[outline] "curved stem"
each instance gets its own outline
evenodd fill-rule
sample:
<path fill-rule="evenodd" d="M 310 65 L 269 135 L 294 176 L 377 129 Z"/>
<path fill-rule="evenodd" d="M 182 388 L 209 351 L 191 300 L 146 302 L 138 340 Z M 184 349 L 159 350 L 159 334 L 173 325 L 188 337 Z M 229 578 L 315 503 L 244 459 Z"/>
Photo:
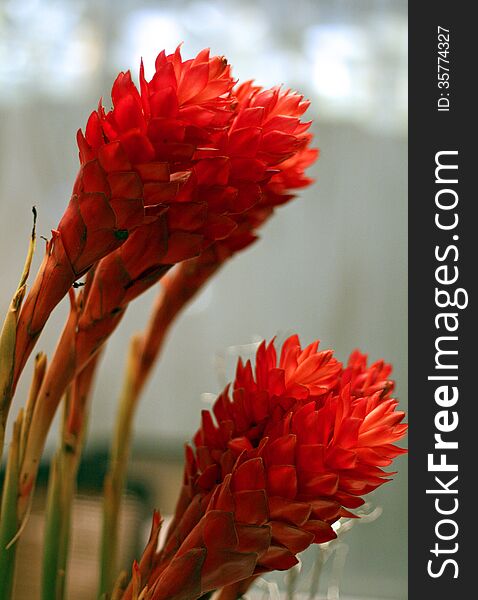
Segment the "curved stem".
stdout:
<path fill-rule="evenodd" d="M 104 484 L 103 526 L 102 533 L 99 598 L 103 594 L 111 591 L 117 578 L 118 546 L 119 524 L 121 504 L 121 500 L 125 484 L 127 465 L 129 457 L 133 425 L 133 419 L 139 393 L 136 383 L 137 375 L 139 338 L 134 337 L 131 341 L 125 378 L 120 399 L 110 453 L 109 465 Z"/>

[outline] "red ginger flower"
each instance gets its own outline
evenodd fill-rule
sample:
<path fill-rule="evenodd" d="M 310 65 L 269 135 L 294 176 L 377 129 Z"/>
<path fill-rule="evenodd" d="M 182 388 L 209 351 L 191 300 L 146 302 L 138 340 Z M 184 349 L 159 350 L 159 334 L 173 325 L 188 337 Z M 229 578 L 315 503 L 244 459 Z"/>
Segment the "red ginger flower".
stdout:
<path fill-rule="evenodd" d="M 273 343 L 261 345 L 257 353 L 255 372 L 249 360 L 244 366 L 240 361 L 231 395 L 228 388 L 218 398 L 213 408 L 217 425 L 207 410 L 203 412 L 202 425 L 194 439 L 196 450 L 188 447 L 185 482 L 165 547 L 154 559 L 149 573 L 143 573 L 143 580 L 150 591 L 150 599 L 181 598 L 182 569 L 189 568 L 189 598 L 198 597 L 209 590 L 254 576 L 264 571 L 288 569 L 297 562 L 296 554 L 314 543 L 322 543 L 335 538 L 331 524 L 342 516 L 354 516 L 347 510 L 363 503 L 362 496 L 387 481 L 387 474 L 381 469 L 404 451 L 393 444 L 404 435 L 407 426 L 401 423 L 405 413 L 395 410 L 398 402 L 391 398 L 390 366 L 378 361 L 368 368 L 365 356 L 357 352 L 352 354 L 348 367 L 343 369 L 329 351 L 318 351 L 318 341 L 302 350 L 297 336 L 292 336 L 284 343 L 279 361 Z M 221 527 L 216 527 L 214 535 L 204 536 L 202 532 L 219 518 L 228 523 L 226 537 L 222 538 Z M 219 572 L 218 548 L 232 555 L 229 582 L 225 557 Z M 270 543 L 266 541 L 266 529 L 270 535 Z M 246 543 L 241 532 L 247 530 Z"/>
<path fill-rule="evenodd" d="M 269 169 L 271 161 L 292 161 L 296 152 L 301 152 L 310 140 L 310 135 L 302 134 L 309 125 L 301 123 L 299 118 L 309 105 L 298 94 L 270 89 L 259 94 L 260 88 L 254 88 L 244 105 L 238 105 L 237 114 L 228 130 L 218 127 L 230 120 L 229 97 L 216 107 L 216 112 L 208 110 L 204 124 L 213 125 L 213 131 L 207 141 L 215 147 L 197 149 L 193 155 L 194 165 L 183 182 L 174 203 L 162 202 L 167 209 L 157 222 L 140 227 L 135 233 L 137 240 L 130 239 L 118 250 L 100 262 L 92 284 L 92 298 L 101 293 L 101 302 L 97 299 L 89 301 L 93 305 L 109 306 L 115 313 L 139 293 L 139 289 L 152 284 L 155 273 L 162 273 L 172 264 L 186 259 L 214 241 L 206 258 L 196 258 L 211 271 L 214 260 L 221 264 L 237 244 L 236 238 L 229 245 L 229 240 L 245 221 L 247 211 L 267 194 L 271 178 L 283 172 L 279 168 Z M 152 145 L 162 153 L 172 147 L 175 151 L 168 158 L 178 169 L 185 169 L 182 139 L 180 146 L 157 141 Z M 136 273 L 127 279 L 128 291 L 123 301 L 119 303 L 115 272 L 119 262 L 126 273 Z M 145 114 L 153 113 L 153 99 L 164 91 L 157 89 L 157 82 L 154 77 L 148 87 L 142 78 L 142 99 L 150 94 L 151 101 L 142 107 Z M 296 181 L 298 185 L 306 185 L 302 172 L 295 177 L 291 174 L 300 172 L 296 164 L 283 167 L 291 173 L 283 177 L 288 181 Z M 178 69 L 178 51 L 170 64 L 161 54 L 156 65 Z M 148 235 L 156 239 L 156 247 L 141 246 L 136 241 Z M 140 126 L 134 135 L 135 145 L 147 146 Z M 198 111 L 190 108 L 178 112 L 190 118 L 194 115 L 202 123 Z M 200 90 L 199 97 L 203 99 L 210 98 L 211 91 Z M 263 221 L 256 215 L 249 220 L 257 226 Z M 167 234 L 150 233 L 155 228 L 159 231 L 162 224 Z M 198 136 L 197 128 L 189 126 L 190 136 Z M 104 127 L 109 131 L 110 122 L 106 114 Z M 272 141 L 278 137 L 281 141 L 274 150 Z M 253 141 L 252 150 L 247 146 L 248 135 Z M 193 61 L 189 61 L 190 71 L 197 68 Z M 164 122 L 157 116 L 150 122 Z M 176 74 L 177 80 L 182 81 L 185 76 Z M 108 301 L 108 294 L 115 298 L 114 302 Z M 260 184 L 254 182 L 260 172 Z M 195 276 L 203 280 L 203 275 L 196 272 Z M 97 313 L 94 318 L 97 327 L 99 318 Z M 223 76 L 220 80 L 222 86 L 226 85 Z M 244 127 L 250 120 L 254 126 Z M 220 89 L 216 80 L 214 90 Z M 307 161 L 299 161 L 303 167 Z M 104 315 L 110 312 L 103 308 Z M 94 284 L 98 278 L 102 283 Z M 191 101 L 198 101 L 196 95 Z M 281 127 L 290 133 L 285 134 Z"/>
<path fill-rule="evenodd" d="M 156 282 L 174 263 L 198 255 L 204 245 L 228 233 L 235 224 L 227 220 L 226 232 L 221 221 L 207 206 L 208 198 L 188 203 L 178 193 L 191 174 L 192 165 L 199 162 L 193 157 L 199 145 L 209 145 L 232 118 L 232 105 L 230 68 L 222 57 L 209 57 L 209 50 L 202 51 L 195 59 L 183 62 L 179 50 L 172 55 L 159 54 L 156 63 L 156 72 L 151 81 L 147 83 L 141 68 L 141 95 L 133 84 L 129 73 L 119 75 L 113 87 L 113 109 L 107 113 L 101 107 L 90 116 L 85 134 L 78 133 L 81 168 L 70 205 L 58 229 L 64 236 L 68 259 L 61 259 L 82 272 L 94 262 L 96 266 L 65 329 L 40 391 L 35 417 L 39 427 L 27 446 L 22 474 L 22 492 L 29 494 L 48 429 L 62 395 L 71 379 L 84 368 L 118 324 L 129 302 Z M 108 247 L 108 256 L 99 248 L 100 242 L 109 236 L 104 231 L 115 223 L 125 227 L 117 248 Z M 42 310 L 39 318 L 35 307 L 35 295 L 25 314 L 24 323 L 30 319 L 23 342 L 32 347 L 31 328 L 32 319 L 46 319 L 47 311 Z M 16 365 L 19 370 L 28 356 L 20 342 L 18 354 L 25 359 Z M 58 271 L 59 260 L 57 256 L 50 266 Z M 74 279 L 63 279 L 65 291 Z M 41 298 L 48 292 L 43 286 Z"/>
<path fill-rule="evenodd" d="M 70 319 L 39 394 L 35 419 L 43 424 L 27 448 L 22 473 L 22 488 L 28 492 L 35 470 L 34 465 L 39 458 L 47 431 L 68 381 L 83 369 L 118 325 L 129 302 L 159 280 L 171 265 L 207 251 L 204 261 L 199 255 L 193 288 L 181 294 L 179 302 L 185 301 L 227 257 L 253 240 L 252 227 L 259 226 L 271 213 L 271 207 L 267 206 L 271 177 L 281 175 L 280 162 L 284 162 L 290 181 L 305 181 L 301 168 L 307 161 L 292 162 L 296 152 L 307 152 L 310 135 L 304 133 L 310 124 L 300 122 L 300 117 L 309 105 L 300 95 L 277 89 L 264 91 L 252 87 L 238 112 L 228 132 L 219 130 L 218 124 L 224 124 L 230 100 L 224 100 L 215 113 L 208 109 L 207 125 L 213 125 L 209 141 L 218 149 L 197 149 L 194 154 L 194 165 L 188 173 L 180 171 L 174 183 L 177 192 L 171 203 L 165 198 L 155 209 L 158 217 L 152 222 L 139 226 L 122 246 L 99 261 L 80 300 L 77 318 Z M 121 91 L 114 91 L 115 109 L 106 116 L 101 111 L 89 120 L 86 137 L 90 144 L 84 153 L 87 158 L 102 151 L 105 134 L 117 139 L 130 153 L 140 147 L 141 161 L 154 147 L 164 159 L 169 146 L 155 136 L 149 141 L 143 121 L 149 113 L 156 134 L 165 122 L 152 108 L 157 94 L 164 95 L 163 90 L 157 90 L 158 80 L 153 79 L 147 88 L 142 77 L 142 97 L 136 91 L 128 76 L 120 76 L 118 85 Z M 184 169 L 186 157 L 183 136 L 181 143 L 170 142 L 173 152 L 168 158 L 176 169 Z M 169 63 L 162 54 L 156 68 L 161 73 L 160 65 L 172 73 L 178 60 L 177 52 Z M 139 124 L 134 130 L 122 131 L 119 124 L 125 121 Z M 199 142 L 197 127 L 189 126 L 183 130 Z M 145 182 L 144 189 L 153 190 L 156 198 L 157 188 Z M 152 102 L 141 107 L 138 103 L 149 96 Z M 203 100 L 210 97 L 207 93 L 203 89 L 199 95 Z M 136 115 L 128 120 L 123 116 L 123 111 Z M 159 190 L 164 190 L 165 182 L 155 182 Z M 189 108 L 186 117 L 199 114 Z M 104 130 L 102 136 L 95 133 L 100 126 Z M 189 60 L 189 73 L 196 69 Z M 176 74 L 178 81 L 186 76 Z M 253 210 L 256 202 L 263 205 Z M 273 170 L 268 167 L 277 163 Z M 171 181 L 166 189 L 171 190 Z"/>
<path fill-rule="evenodd" d="M 234 216 L 238 227 L 222 244 L 234 252 L 243 248 L 255 241 L 258 230 L 273 213 L 276 206 L 284 204 L 295 197 L 291 190 L 303 188 L 311 184 L 313 180 L 305 175 L 305 170 L 318 158 L 318 150 L 310 148 L 313 136 L 308 132 L 311 122 L 301 122 L 300 118 L 309 106 L 309 102 L 304 100 L 302 96 L 289 90 L 284 91 L 279 88 L 264 90 L 247 82 L 234 90 L 239 102 L 240 112 L 231 127 L 231 131 L 236 127 L 239 131 L 254 130 L 259 126 L 262 132 L 261 143 L 258 147 L 257 157 L 267 162 L 271 176 L 262 187 L 259 200 L 242 213 Z M 270 140 L 275 140 L 277 144 L 274 151 L 268 152 Z"/>
<path fill-rule="evenodd" d="M 192 158 L 198 147 L 211 144 L 215 135 L 228 124 L 232 116 L 233 98 L 230 93 L 234 83 L 230 75 L 230 68 L 222 57 L 209 57 L 209 50 L 202 50 L 195 59 L 183 61 L 179 50 L 167 57 L 163 51 L 156 60 L 156 71 L 150 83 L 145 80 L 142 67 L 140 74 L 141 94 L 132 83 L 130 73 L 120 73 L 112 88 L 113 109 L 107 113 L 101 107 L 90 115 L 85 133 L 78 132 L 81 165 L 70 202 L 57 228 L 48 244 L 45 258 L 21 313 L 18 327 L 15 372 L 15 384 L 50 313 L 67 292 L 72 283 L 90 269 L 93 264 L 123 244 L 131 232 L 153 220 L 178 200 L 178 192 L 192 166 Z M 180 214 L 171 211 L 172 232 L 180 233 L 167 240 L 171 256 L 197 253 L 198 239 L 208 235 L 214 239 L 214 232 L 207 230 L 206 211 L 202 210 L 203 220 L 198 220 L 198 206 L 182 202 Z"/>
<path fill-rule="evenodd" d="M 386 474 L 378 467 L 388 466 L 401 451 L 392 444 L 404 435 L 407 426 L 400 423 L 404 416 L 404 412 L 394 411 L 399 402 L 390 397 L 393 384 L 388 378 L 391 368 L 380 361 L 367 368 L 366 357 L 357 352 L 353 353 L 346 370 L 332 357 L 332 351 L 318 352 L 318 341 L 302 350 L 297 336 L 292 336 L 284 343 L 278 366 L 274 344 L 262 345 L 257 352 L 255 378 L 250 361 L 244 366 L 239 362 L 231 400 L 227 389 L 218 398 L 213 408 L 218 425 L 214 425 L 209 412 L 203 411 L 203 425 L 194 438 L 198 458 L 203 453 L 219 456 L 232 452 L 236 459 L 242 451 L 253 452 L 266 437 L 264 464 L 274 466 L 268 474 L 270 484 L 285 497 L 306 498 L 309 492 L 339 501 L 344 507 L 355 508 L 364 502 L 359 497 L 385 482 Z"/>
<path fill-rule="evenodd" d="M 177 202 L 169 205 L 165 215 L 153 223 L 140 227 L 122 247 L 102 260 L 96 269 L 88 299 L 78 326 L 77 347 L 86 360 L 114 328 L 127 304 L 142 291 L 153 284 L 172 264 L 199 253 L 202 247 L 203 254 L 183 267 L 178 283 L 172 285 L 177 310 L 233 252 L 251 241 L 251 227 L 259 226 L 270 211 L 259 208 L 252 214 L 254 204 L 267 198 L 271 177 L 280 175 L 283 171 L 278 167 L 271 171 L 268 166 L 271 161 L 286 160 L 284 180 L 303 185 L 307 181 L 301 170 L 308 160 L 294 162 L 295 152 L 303 152 L 310 140 L 310 135 L 302 134 L 309 124 L 302 124 L 299 118 L 309 105 L 301 96 L 276 89 L 258 93 L 261 88 L 254 88 L 239 107 L 229 132 L 215 128 L 214 141 L 218 149 L 198 149 L 194 155 L 195 163 L 184 186 L 178 193 Z M 214 126 L 225 121 L 224 108 L 219 108 L 220 118 L 216 114 L 213 120 Z M 274 152 L 270 139 L 270 135 L 281 140 Z M 252 136 L 252 151 L 244 141 Z M 89 338 L 81 340 L 82 332 L 87 332 Z M 254 182 L 259 170 L 261 183 Z M 255 127 L 244 127 L 250 120 Z M 76 368 L 81 368 L 85 364 L 81 360 Z M 154 79 L 149 86 L 154 90 Z M 187 274 L 183 282 L 182 274 Z"/>
<path fill-rule="evenodd" d="M 194 59 L 183 62 L 178 48 L 174 54 L 167 56 L 163 51 L 156 60 L 156 72 L 150 82 L 145 81 L 143 67 L 140 72 L 141 95 L 136 89 L 128 73 L 119 75 L 112 92 L 115 109 L 106 114 L 102 107 L 90 117 L 86 132 L 86 139 L 82 154 L 84 161 L 102 151 L 105 136 L 111 142 L 119 144 L 141 177 L 143 184 L 145 206 L 150 207 L 159 204 L 169 208 L 168 219 L 174 231 L 182 231 L 184 235 L 213 239 L 221 236 L 216 223 L 207 209 L 211 203 L 209 198 L 201 198 L 198 203 L 188 203 L 179 191 L 189 179 L 194 165 L 198 171 L 198 148 L 215 146 L 215 137 L 230 123 L 236 101 L 230 92 L 234 83 L 230 75 L 230 68 L 223 57 L 209 57 L 209 50 L 204 50 Z M 183 238 L 168 241 L 170 246 L 188 243 Z"/>
<path fill-rule="evenodd" d="M 303 170 L 316 158 L 316 152 L 308 150 L 305 160 L 305 149 L 310 142 L 312 135 L 305 133 L 311 124 L 301 122 L 300 118 L 310 104 L 302 96 L 289 90 L 283 91 L 278 88 L 267 90 L 246 84 L 236 89 L 240 99 L 236 107 L 235 115 L 229 126 L 216 134 L 213 144 L 197 150 L 194 157 L 197 161 L 179 195 L 180 200 L 186 202 L 207 202 L 209 226 L 205 238 L 205 244 L 218 239 L 226 239 L 226 247 L 231 241 L 230 250 L 240 249 L 255 239 L 247 229 L 260 224 L 270 215 L 273 204 L 286 201 L 292 197 L 284 193 L 287 185 L 302 187 L 311 181 L 303 177 Z M 289 178 L 282 181 L 275 193 L 276 201 L 272 202 L 273 190 L 278 184 L 280 177 L 273 183 L 275 177 L 282 172 L 281 162 L 289 173 Z M 294 164 L 286 162 L 298 153 L 302 153 L 303 160 Z M 260 213 L 254 214 L 250 213 L 256 205 L 261 207 Z M 239 237 L 235 235 L 235 228 L 241 229 Z"/>

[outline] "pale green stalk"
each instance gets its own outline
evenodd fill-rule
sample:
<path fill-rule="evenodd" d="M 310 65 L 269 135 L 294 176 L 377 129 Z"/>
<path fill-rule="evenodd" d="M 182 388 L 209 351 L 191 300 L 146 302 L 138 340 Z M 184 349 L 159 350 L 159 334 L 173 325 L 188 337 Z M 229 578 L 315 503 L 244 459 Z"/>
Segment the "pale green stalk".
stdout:
<path fill-rule="evenodd" d="M 22 461 L 27 439 L 31 426 L 34 409 L 40 388 L 46 371 L 47 363 L 47 356 L 41 352 L 35 356 L 34 371 L 32 381 L 30 388 L 28 397 L 24 412 L 24 416 L 20 436 L 20 463 Z"/>
<path fill-rule="evenodd" d="M 77 475 L 83 449 L 87 422 L 89 399 L 93 377 L 99 357 L 97 356 L 85 368 L 72 383 L 64 401 L 63 421 L 60 444 L 52 463 L 48 485 L 48 491 L 42 576 L 42 600 L 64 600 L 66 592 L 67 569 L 71 530 L 72 514 L 77 482 Z"/>
<path fill-rule="evenodd" d="M 287 600 L 294 600 L 297 585 L 298 575 L 298 568 L 292 567 L 287 574 L 287 597 L 286 595 Z"/>
<path fill-rule="evenodd" d="M 17 288 L 12 299 L 0 333 L 0 463 L 2 458 L 6 426 L 13 395 L 13 383 L 15 360 L 16 332 L 19 313 L 26 291 L 26 282 L 28 277 L 35 248 L 36 234 L 35 235 L 36 217 L 36 211 L 33 207 L 33 224 L 29 246 L 22 274 Z"/>
<path fill-rule="evenodd" d="M 51 461 L 45 518 L 44 550 L 42 568 L 42 585 L 41 596 L 43 599 L 54 600 L 61 598 L 64 587 L 64 573 L 59 573 L 60 552 L 64 515 L 61 509 L 62 501 L 62 465 L 61 454 L 58 450 Z"/>
<path fill-rule="evenodd" d="M 21 428 L 23 419 L 23 413 L 21 410 L 13 428 L 13 433 L 8 455 L 1 505 L 2 517 L 0 524 L 0 599 L 5 600 L 10 600 L 13 589 L 15 562 L 18 539 L 17 535 L 20 525 L 17 515 L 17 504 L 19 465 L 20 453 L 19 454 Z"/>
<path fill-rule="evenodd" d="M 46 363 L 46 355 L 40 354 L 36 356 L 33 378 L 25 410 L 21 410 L 14 426 L 13 435 L 8 455 L 4 486 L 2 497 L 2 504 L 0 524 L 0 599 L 8 600 L 12 592 L 13 578 L 16 555 L 16 547 L 25 520 L 18 515 L 18 481 L 25 443 L 31 427 L 31 418 L 40 386 L 45 373 Z"/>
<path fill-rule="evenodd" d="M 139 390 L 136 384 L 138 379 L 138 359 L 140 355 L 140 337 L 134 337 L 131 341 L 125 378 L 122 389 L 112 442 L 108 470 L 105 478 L 104 489 L 103 525 L 101 548 L 100 582 L 99 597 L 112 591 L 118 574 L 118 542 L 121 501 L 125 485 L 127 467 L 130 451 L 134 414 L 139 394 Z"/>

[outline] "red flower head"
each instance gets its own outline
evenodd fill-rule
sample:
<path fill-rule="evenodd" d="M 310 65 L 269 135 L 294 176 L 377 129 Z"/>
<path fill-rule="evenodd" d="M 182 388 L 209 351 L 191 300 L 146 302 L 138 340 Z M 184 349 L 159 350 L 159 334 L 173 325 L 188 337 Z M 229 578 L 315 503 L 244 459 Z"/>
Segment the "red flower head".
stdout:
<path fill-rule="evenodd" d="M 265 134 L 263 140 L 275 140 L 277 146 L 284 152 L 264 152 L 264 144 L 259 155 L 266 160 L 272 175 L 262 187 L 259 200 L 247 210 L 235 216 L 238 227 L 226 241 L 218 243 L 233 252 L 245 248 L 257 239 L 257 231 L 272 215 L 276 206 L 284 204 L 295 197 L 293 190 L 302 188 L 311 184 L 313 180 L 305 175 L 305 170 L 318 158 L 318 150 L 310 148 L 313 136 L 308 132 L 311 122 L 301 122 L 300 118 L 310 105 L 303 97 L 289 90 L 284 91 L 279 88 L 264 90 L 249 82 L 240 86 L 235 92 L 239 98 L 240 116 L 234 122 L 232 126 L 249 122 L 251 128 L 256 119 L 262 118 L 262 127 Z"/>
<path fill-rule="evenodd" d="M 112 89 L 114 107 L 108 114 L 100 107 L 89 119 L 85 136 L 79 134 L 80 156 L 84 169 L 77 182 L 78 193 L 70 202 L 75 208 L 63 222 L 71 248 L 77 258 L 88 256 L 88 236 L 80 235 L 81 197 L 90 198 L 99 193 L 109 211 L 119 209 L 133 231 L 120 246 L 95 263 L 77 305 L 74 317 L 68 323 L 40 391 L 36 417 L 44 426 L 27 449 L 23 472 L 24 490 L 29 488 L 36 460 L 43 447 L 46 431 L 69 380 L 85 367 L 116 327 L 130 301 L 158 281 L 172 265 L 198 255 L 201 273 L 195 280 L 197 284 L 215 270 L 211 258 L 219 264 L 236 250 L 250 243 L 252 225 L 259 226 L 272 209 L 266 204 L 271 178 L 281 173 L 280 163 L 284 163 L 291 174 L 288 180 L 305 182 L 297 174 L 307 161 L 294 162 L 295 154 L 305 151 L 311 135 L 304 133 L 310 125 L 299 121 L 308 104 L 300 95 L 278 89 L 264 91 L 247 85 L 248 93 L 240 89 L 242 105 L 232 98 L 229 68 L 223 59 L 213 58 L 205 51 L 192 61 L 182 62 L 179 50 L 168 58 L 163 52 L 157 59 L 155 76 L 148 84 L 141 71 L 141 94 L 137 91 L 128 74 L 120 74 Z M 116 194 L 110 199 L 107 193 L 112 181 L 117 182 L 125 198 L 133 198 L 133 190 L 142 189 L 141 201 L 116 202 Z M 101 218 L 92 221 L 101 240 Z M 206 251 L 208 256 L 201 260 L 201 253 Z"/>
<path fill-rule="evenodd" d="M 165 597 L 161 590 L 170 589 L 172 598 L 180 598 L 178 584 L 181 579 L 179 569 L 190 563 L 196 595 L 224 584 L 227 577 L 227 563 L 218 568 L 217 548 L 231 553 L 230 583 L 267 571 L 288 569 L 297 562 L 296 554 L 314 543 L 322 543 L 335 538 L 331 524 L 342 516 L 354 516 L 347 510 L 363 503 L 362 497 L 389 479 L 383 470 L 402 450 L 393 444 L 404 435 L 407 426 L 401 423 L 405 413 L 395 410 L 398 402 L 390 397 L 391 385 L 387 378 L 390 372 L 389 366 L 378 362 L 368 368 L 364 355 L 355 352 L 345 370 L 329 351 L 319 351 L 317 341 L 302 350 L 297 336 L 292 336 L 284 344 L 278 361 L 273 342 L 261 345 L 257 353 L 255 371 L 249 361 L 244 366 L 240 360 L 231 393 L 228 387 L 216 400 L 213 409 L 216 423 L 208 411 L 203 411 L 202 425 L 194 438 L 195 450 L 188 448 L 185 484 L 164 550 L 153 562 L 155 567 L 143 578 L 154 592 L 150 597 L 158 600 Z M 219 518 L 227 520 L 227 539 L 222 537 L 221 527 L 213 527 Z M 267 530 L 271 538 L 267 544 Z"/>
<path fill-rule="evenodd" d="M 195 59 L 183 61 L 179 49 L 168 57 L 163 51 L 156 60 L 156 71 L 151 81 L 147 83 L 142 67 L 140 73 L 140 91 L 134 86 L 129 72 L 120 74 L 114 83 L 112 91 L 113 107 L 108 113 L 100 106 L 89 118 L 85 132 L 78 132 L 81 165 L 67 209 L 48 245 L 45 260 L 22 311 L 17 344 L 16 375 L 17 379 L 51 311 L 67 292 L 72 283 L 90 269 L 93 264 L 123 244 L 134 230 L 154 220 L 168 208 L 171 233 L 167 240 L 172 259 L 179 255 L 189 257 L 197 254 L 198 241 L 206 235 L 207 198 L 203 207 L 185 202 L 176 210 L 179 189 L 187 180 L 194 162 L 193 156 L 199 147 L 212 145 L 218 133 L 227 126 L 233 115 L 232 80 L 229 67 L 223 57 L 209 57 L 209 50 L 202 50 Z"/>
<path fill-rule="evenodd" d="M 310 135 L 304 133 L 310 124 L 299 121 L 308 104 L 300 95 L 277 89 L 263 91 L 259 88 L 237 89 L 243 101 L 237 104 L 235 115 L 228 128 L 220 127 L 230 119 L 230 98 L 207 110 L 201 121 L 199 117 L 205 109 L 179 109 L 168 128 L 181 130 L 181 142 L 165 144 L 158 131 L 164 129 L 166 117 L 159 117 L 155 108 L 157 94 L 164 94 L 153 78 L 149 86 L 142 80 L 143 96 L 151 100 L 137 109 L 137 116 L 133 121 L 139 124 L 135 131 L 122 132 L 111 114 L 103 116 L 105 132 L 122 140 L 135 140 L 128 152 L 141 148 L 143 158 L 154 149 L 180 170 L 182 181 L 173 202 L 166 199 L 160 204 L 166 212 L 154 222 L 138 228 L 130 239 L 100 262 L 94 276 L 88 301 L 78 329 L 92 330 L 90 323 L 95 323 L 96 332 L 100 330 L 99 305 L 104 316 L 114 324 L 128 303 L 158 279 L 170 265 L 207 251 L 204 261 L 201 255 L 196 260 L 209 275 L 213 260 L 221 262 L 239 246 L 244 245 L 244 222 L 259 224 L 258 212 L 248 215 L 258 203 L 265 204 L 272 178 L 282 173 L 279 163 L 289 161 L 281 181 L 283 190 L 287 181 L 305 185 L 302 169 L 307 160 L 296 160 L 296 152 L 303 152 L 310 140 Z M 173 66 L 180 70 L 175 79 L 182 81 L 192 70 L 206 73 L 206 66 L 194 66 L 194 61 L 188 61 L 189 70 L 182 68 L 176 53 L 170 63 L 160 54 L 162 67 L 173 73 Z M 200 141 L 207 147 L 196 149 L 192 156 L 186 156 L 184 145 L 191 136 L 197 145 Z M 207 101 L 212 93 L 202 89 L 187 102 Z M 155 136 L 146 136 L 145 114 L 154 114 L 149 123 L 157 123 L 153 129 Z M 215 83 L 214 91 L 227 92 L 224 74 Z M 183 119 L 195 117 L 198 125 L 185 127 L 183 122 L 178 126 L 178 117 Z M 81 350 L 88 357 L 91 349 L 99 347 L 97 341 L 91 346 Z M 140 103 L 140 97 L 126 94 L 128 108 L 133 97 Z M 132 85 L 129 80 L 120 84 L 128 92 Z M 215 75 L 227 68 L 221 63 L 216 66 Z M 195 161 L 190 171 L 184 171 L 191 157 Z M 121 95 L 117 109 L 122 108 L 124 100 Z M 206 278 L 196 276 L 196 284 Z M 173 155 L 164 155 L 173 148 Z M 179 294 L 179 303 L 185 294 Z M 309 158 L 312 151 L 305 150 Z M 200 123 L 204 129 L 197 130 Z M 114 124 L 114 132 L 109 131 Z"/>
<path fill-rule="evenodd" d="M 271 214 L 273 205 L 282 203 L 293 197 L 287 194 L 291 188 L 304 186 L 312 181 L 304 177 L 304 169 L 316 159 L 317 152 L 307 148 L 312 136 L 306 132 L 311 122 L 301 122 L 300 118 L 310 104 L 297 93 L 277 88 L 266 90 L 247 83 L 234 90 L 238 100 L 235 115 L 228 128 L 219 133 L 215 141 L 215 147 L 199 150 L 196 155 L 199 161 L 181 194 L 182 200 L 199 201 L 204 198 L 209 198 L 209 211 L 219 219 L 215 225 L 223 234 L 221 238 L 225 242 L 218 244 L 233 252 L 243 247 L 255 239 L 253 232 Z M 229 217 L 227 221 L 223 218 L 225 213 Z"/>
<path fill-rule="evenodd" d="M 81 369 L 116 326 L 129 302 L 159 279 L 171 265 L 203 252 L 196 260 L 199 269 L 184 266 L 189 275 L 188 290 L 197 289 L 215 269 L 214 262 L 219 264 L 244 244 L 244 235 L 250 236 L 250 230 L 243 232 L 244 223 L 259 225 L 264 208 L 253 209 L 256 202 L 266 203 L 271 177 L 281 175 L 280 165 L 271 170 L 268 165 L 281 161 L 289 162 L 284 180 L 305 184 L 306 179 L 298 174 L 305 161 L 295 161 L 296 152 L 304 151 L 311 137 L 303 133 L 309 124 L 301 124 L 299 117 L 309 105 L 299 95 L 277 89 L 262 91 L 258 88 L 251 88 L 249 95 L 239 90 L 246 97 L 227 131 L 217 126 L 225 122 L 228 115 L 229 100 L 217 105 L 215 111 L 208 109 L 203 125 L 214 125 L 208 138 L 202 129 L 202 143 L 216 144 L 219 148 L 197 149 L 194 154 L 194 165 L 190 172 L 181 171 L 182 185 L 176 182 L 178 193 L 171 203 L 166 199 L 159 205 L 164 212 L 152 222 L 138 227 L 124 244 L 99 262 L 88 286 L 88 293 L 76 330 L 77 371 Z M 122 120 L 112 112 L 103 116 L 103 126 L 110 137 L 118 137 L 122 144 L 125 136 L 130 154 L 139 147 L 143 159 L 148 145 L 141 122 L 134 132 L 110 132 L 112 124 Z M 168 164 L 185 169 L 184 139 L 182 135 L 182 142 L 166 144 L 161 141 L 154 144 L 161 154 L 174 149 Z M 151 99 L 145 106 L 137 107 L 137 117 L 131 121 L 140 122 L 139 115 L 152 114 L 153 100 L 161 92 L 154 77 L 148 89 L 143 79 L 143 97 Z M 129 108 L 134 97 L 140 103 L 141 97 L 128 92 L 135 86 L 122 76 L 120 87 L 129 93 L 117 100 L 116 108 L 121 116 L 124 101 Z M 183 129 L 199 143 L 198 128 L 191 125 Z M 172 63 L 160 54 L 162 67 L 171 70 L 178 57 L 177 52 Z M 198 118 L 198 110 L 189 107 L 184 118 Z M 165 119 L 155 113 L 150 122 L 164 124 Z M 186 295 L 176 289 L 176 303 L 183 302 Z M 223 78 L 216 82 L 216 90 L 221 89 L 225 84 Z M 199 95 L 203 99 L 211 97 L 203 89 Z M 100 116 L 94 113 L 97 127 L 101 124 Z M 180 74 L 176 78 L 182 82 L 186 75 Z M 189 75 L 197 66 L 185 71 Z M 130 149 L 131 138 L 136 140 Z M 164 184 L 155 183 L 163 190 Z M 157 132 L 159 125 L 152 129 Z"/>
<path fill-rule="evenodd" d="M 168 208 L 168 222 L 173 232 L 183 232 L 168 240 L 169 246 L 188 245 L 188 235 L 196 238 L 211 234 L 207 212 L 209 198 L 202 198 L 199 203 L 189 203 L 178 193 L 188 180 L 194 165 L 198 165 L 198 147 L 214 147 L 216 137 L 231 122 L 235 101 L 231 93 L 234 82 L 231 78 L 229 65 L 223 57 L 209 57 L 209 50 L 203 50 L 195 59 L 183 61 L 178 47 L 174 54 L 167 56 L 163 51 L 156 60 L 156 72 L 150 82 L 145 81 L 142 67 L 140 73 L 141 95 L 133 84 L 129 73 L 120 74 L 113 87 L 112 95 L 115 109 L 106 114 L 102 108 L 92 114 L 88 123 L 85 137 L 80 136 L 80 157 L 85 163 L 94 160 L 109 148 L 114 155 L 104 168 L 109 172 L 125 168 L 116 163 L 118 147 L 123 159 L 129 163 L 141 181 L 145 211 Z M 183 250 L 181 254 L 189 254 Z"/>

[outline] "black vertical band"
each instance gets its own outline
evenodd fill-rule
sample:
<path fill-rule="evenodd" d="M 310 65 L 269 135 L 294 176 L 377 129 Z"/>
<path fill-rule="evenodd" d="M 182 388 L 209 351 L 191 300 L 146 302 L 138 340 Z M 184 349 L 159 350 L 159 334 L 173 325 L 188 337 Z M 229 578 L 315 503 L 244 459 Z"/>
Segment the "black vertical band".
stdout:
<path fill-rule="evenodd" d="M 473 566 L 475 553 L 471 545 L 478 532 L 478 520 L 471 508 L 475 503 L 472 488 L 476 479 L 478 455 L 478 429 L 476 418 L 478 395 L 474 379 L 478 371 L 476 342 L 476 279 L 478 275 L 477 183 L 478 171 L 476 88 L 477 26 L 467 3 L 438 0 L 432 2 L 411 2 L 409 10 L 409 387 L 410 454 L 409 521 L 409 600 L 450 600 L 475 597 L 477 568 Z"/>

